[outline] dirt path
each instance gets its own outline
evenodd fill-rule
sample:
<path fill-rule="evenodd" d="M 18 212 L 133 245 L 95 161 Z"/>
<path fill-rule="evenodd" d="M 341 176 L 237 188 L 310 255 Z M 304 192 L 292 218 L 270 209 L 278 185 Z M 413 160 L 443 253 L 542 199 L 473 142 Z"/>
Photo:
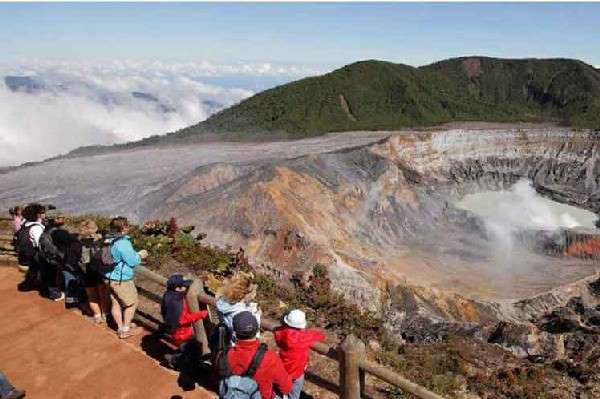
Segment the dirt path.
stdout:
<path fill-rule="evenodd" d="M 109 329 L 96 326 L 74 312 L 65 310 L 63 303 L 55 303 L 42 298 L 35 292 L 22 293 L 17 291 L 16 286 L 22 279 L 22 274 L 14 267 L 0 265 L 0 363 L 0 369 L 8 375 L 14 385 L 26 390 L 28 399 L 113 399 L 117 398 L 164 399 L 178 399 L 215 398 L 214 394 L 200 387 L 185 393 L 177 384 L 178 374 L 159 366 L 157 362 L 143 353 L 139 346 L 140 339 L 133 342 L 120 341 Z"/>

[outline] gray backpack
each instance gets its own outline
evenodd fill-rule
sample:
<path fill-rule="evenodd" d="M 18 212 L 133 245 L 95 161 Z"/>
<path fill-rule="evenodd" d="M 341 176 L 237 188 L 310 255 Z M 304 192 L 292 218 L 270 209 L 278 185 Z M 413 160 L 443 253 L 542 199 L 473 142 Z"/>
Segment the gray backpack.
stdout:
<path fill-rule="evenodd" d="M 225 351 L 221 357 L 219 366 L 220 370 L 221 380 L 219 386 L 219 399 L 261 399 L 261 396 L 258 385 L 254 379 L 254 376 L 267 350 L 267 344 L 261 343 L 252 360 L 249 367 L 243 375 L 234 375 L 230 370 L 227 359 L 229 350 Z"/>
<path fill-rule="evenodd" d="M 61 265 L 64 259 L 64 251 L 61 251 L 56 245 L 52 237 L 52 233 L 58 229 L 55 227 L 45 230 L 40 237 L 39 242 L 39 253 L 41 256 L 41 258 L 51 265 L 57 266 Z"/>
<path fill-rule="evenodd" d="M 114 239 L 103 239 L 101 246 L 95 246 L 90 249 L 90 262 L 94 270 L 103 275 L 113 272 L 117 264 L 114 260 L 112 256 L 112 246 L 119 240 L 124 237 L 118 237 Z"/>

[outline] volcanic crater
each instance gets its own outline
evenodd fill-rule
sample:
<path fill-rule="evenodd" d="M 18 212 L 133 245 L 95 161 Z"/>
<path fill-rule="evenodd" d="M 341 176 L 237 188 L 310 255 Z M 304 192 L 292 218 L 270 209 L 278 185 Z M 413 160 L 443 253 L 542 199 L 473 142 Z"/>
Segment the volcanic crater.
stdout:
<path fill-rule="evenodd" d="M 283 279 L 299 273 L 307 274 L 316 262 L 328 266 L 335 287 L 359 305 L 381 314 L 391 331 L 434 335 L 441 329 L 466 330 L 503 321 L 526 323 L 580 295 L 592 305 L 599 301 L 589 291 L 589 282 L 597 279 L 600 236 L 593 224 L 600 209 L 600 132 L 543 125 L 461 124 L 432 129 L 385 132 L 355 132 L 289 142 L 258 143 L 221 143 L 152 147 L 81 157 L 68 157 L 16 169 L 0 175 L 0 203 L 5 206 L 34 199 L 53 203 L 66 211 L 84 213 L 126 214 L 139 220 L 174 217 L 183 224 L 194 224 L 214 244 L 244 247 L 252 262 Z M 512 190 L 519 184 L 532 196 L 522 200 L 538 201 L 541 197 L 589 211 L 587 228 L 568 218 L 569 223 L 523 228 L 509 226 L 500 234 L 486 218 L 457 204 L 467 196 L 488 191 L 505 192 Z M 516 202 L 502 205 L 509 210 L 528 205 Z"/>

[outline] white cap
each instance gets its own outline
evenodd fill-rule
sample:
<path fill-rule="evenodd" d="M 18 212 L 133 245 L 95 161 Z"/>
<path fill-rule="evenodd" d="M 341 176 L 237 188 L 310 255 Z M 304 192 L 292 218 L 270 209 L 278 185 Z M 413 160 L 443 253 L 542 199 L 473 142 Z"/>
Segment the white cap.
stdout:
<path fill-rule="evenodd" d="M 287 314 L 284 318 L 284 322 L 289 326 L 295 328 L 302 329 L 306 328 L 306 317 L 304 312 L 298 309 L 294 309 Z"/>

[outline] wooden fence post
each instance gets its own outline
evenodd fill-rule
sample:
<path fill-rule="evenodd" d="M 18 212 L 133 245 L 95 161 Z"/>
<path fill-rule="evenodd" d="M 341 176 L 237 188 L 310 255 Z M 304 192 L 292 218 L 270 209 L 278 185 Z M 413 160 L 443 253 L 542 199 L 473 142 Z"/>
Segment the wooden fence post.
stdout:
<path fill-rule="evenodd" d="M 349 334 L 339 348 L 339 367 L 340 379 L 341 399 L 359 399 L 361 396 L 361 375 L 359 366 L 361 361 L 365 355 L 365 347 L 364 343 L 354 336 Z"/>
<path fill-rule="evenodd" d="M 200 279 L 196 278 L 188 290 L 186 298 L 190 311 L 195 312 L 200 310 L 200 304 L 199 297 L 204 291 L 203 283 Z M 195 338 L 203 356 L 209 355 L 211 353 L 208 341 L 208 339 L 203 319 L 194 323 Z"/>

